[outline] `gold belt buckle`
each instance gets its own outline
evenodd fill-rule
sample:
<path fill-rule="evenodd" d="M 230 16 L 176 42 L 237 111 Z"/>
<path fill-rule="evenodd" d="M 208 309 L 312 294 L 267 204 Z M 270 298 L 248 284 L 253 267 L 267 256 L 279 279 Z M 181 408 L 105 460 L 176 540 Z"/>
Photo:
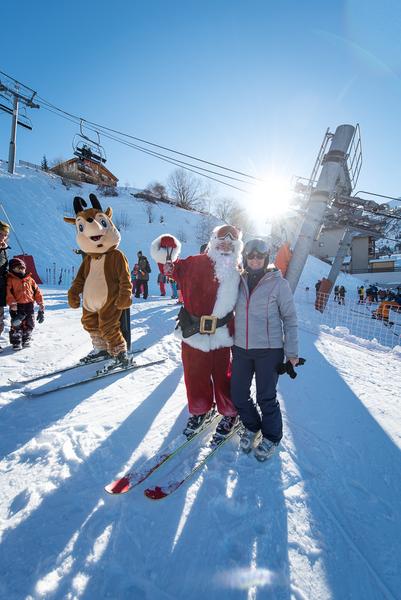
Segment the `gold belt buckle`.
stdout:
<path fill-rule="evenodd" d="M 217 317 L 212 315 L 208 316 L 205 315 L 200 318 L 200 330 L 199 330 L 201 334 L 213 334 L 216 332 L 217 324 Z"/>

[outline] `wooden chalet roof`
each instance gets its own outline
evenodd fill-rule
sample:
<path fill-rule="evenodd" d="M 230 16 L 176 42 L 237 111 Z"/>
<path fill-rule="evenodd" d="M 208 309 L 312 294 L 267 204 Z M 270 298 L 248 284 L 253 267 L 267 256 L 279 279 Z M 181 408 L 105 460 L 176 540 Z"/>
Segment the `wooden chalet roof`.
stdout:
<path fill-rule="evenodd" d="M 117 182 L 118 182 L 118 178 L 114 175 L 103 165 L 99 163 L 93 161 L 89 159 L 84 159 L 84 164 L 88 164 L 95 167 L 97 171 L 105 175 L 109 178 Z M 78 158 L 74 157 L 66 161 L 61 162 L 50 169 L 50 171 L 55 170 L 61 166 L 67 166 L 79 162 Z"/>

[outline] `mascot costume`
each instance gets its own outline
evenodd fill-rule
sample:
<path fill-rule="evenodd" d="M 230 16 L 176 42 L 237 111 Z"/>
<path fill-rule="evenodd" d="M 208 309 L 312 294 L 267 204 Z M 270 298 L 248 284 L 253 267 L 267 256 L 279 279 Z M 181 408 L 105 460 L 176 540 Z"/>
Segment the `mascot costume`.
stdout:
<path fill-rule="evenodd" d="M 90 335 L 94 349 L 80 361 L 85 362 L 94 362 L 108 357 L 112 359 L 107 367 L 128 365 L 130 361 L 127 351 L 127 342 L 122 333 L 120 321 L 124 311 L 130 307 L 132 290 L 128 262 L 124 254 L 117 248 L 121 239 L 120 234 L 112 222 L 112 209 L 109 207 L 103 210 L 95 194 L 88 195 L 93 208 L 86 208 L 86 202 L 78 196 L 74 198 L 75 218 L 63 217 L 66 222 L 75 224 L 77 232 L 76 241 L 84 256 L 81 266 L 68 292 L 68 303 L 73 308 L 80 308 L 80 294 L 83 306 L 82 325 Z"/>
<path fill-rule="evenodd" d="M 173 278 L 179 285 L 182 292 L 184 305 L 180 310 L 176 332 L 182 344 L 182 357 L 190 417 L 183 433 L 189 437 L 208 422 L 213 414 L 214 401 L 222 418 L 217 426 L 215 436 L 222 437 L 227 435 L 236 422 L 237 412 L 230 398 L 230 375 L 231 367 L 230 348 L 233 343 L 233 310 L 236 302 L 240 277 L 239 266 L 242 248 L 241 233 L 235 227 L 224 225 L 215 228 L 213 232 L 205 253 L 178 260 L 181 247 L 180 243 L 173 235 L 163 235 L 153 241 L 151 248 L 151 256 L 159 265 L 164 265 L 163 270 L 166 275 Z"/>

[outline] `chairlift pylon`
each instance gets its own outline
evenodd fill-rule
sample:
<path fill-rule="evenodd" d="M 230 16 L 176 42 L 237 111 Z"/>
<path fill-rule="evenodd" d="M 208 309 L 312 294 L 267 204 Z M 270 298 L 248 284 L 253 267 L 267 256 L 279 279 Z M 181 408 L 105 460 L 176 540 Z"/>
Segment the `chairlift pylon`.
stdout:
<path fill-rule="evenodd" d="M 32 130 L 32 123 L 31 119 L 27 116 L 26 111 L 26 107 L 22 107 L 19 112 L 18 117 L 17 124 L 29 130 Z M 10 102 L 9 98 L 0 94 L 0 111 L 4 112 L 11 115 L 13 114 L 13 108 L 12 104 L 8 105 L 3 103 L 3 97 L 5 101 Z M 24 113 L 20 112 L 24 109 Z"/>
<path fill-rule="evenodd" d="M 107 160 L 105 151 L 103 147 L 100 143 L 100 136 L 98 131 L 93 129 L 92 131 L 97 134 L 97 141 L 92 139 L 84 133 L 83 126 L 83 118 L 80 121 L 80 133 L 75 134 L 72 143 L 74 154 L 76 156 L 82 161 L 89 160 L 98 164 L 104 164 Z"/>

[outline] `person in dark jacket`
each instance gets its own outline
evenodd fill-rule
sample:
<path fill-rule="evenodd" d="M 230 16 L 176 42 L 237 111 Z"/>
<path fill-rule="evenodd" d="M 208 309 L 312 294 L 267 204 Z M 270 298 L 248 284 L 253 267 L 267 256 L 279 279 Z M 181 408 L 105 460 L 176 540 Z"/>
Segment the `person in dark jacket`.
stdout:
<path fill-rule="evenodd" d="M 141 286 L 143 290 L 143 299 L 146 299 L 148 296 L 148 287 L 149 275 L 151 272 L 151 268 L 147 257 L 143 255 L 141 251 L 138 251 L 137 255 L 138 257 L 138 273 L 137 280 L 135 297 L 140 298 Z"/>
<path fill-rule="evenodd" d="M 245 428 L 241 436 L 240 447 L 246 454 L 253 449 L 256 458 L 260 461 L 268 460 L 274 453 L 282 437 L 282 417 L 279 403 L 276 397 L 276 389 L 278 378 L 277 367 L 284 362 L 284 355 L 294 367 L 298 362 L 297 318 L 292 292 L 288 283 L 274 266 L 268 268 L 269 250 L 267 245 L 262 239 L 254 239 L 247 242 L 244 249 L 244 270 L 241 276 L 237 301 L 235 307 L 235 325 L 231 385 L 231 397 Z M 256 378 L 256 400 L 262 416 L 249 395 L 254 374 Z M 254 448 L 254 442 L 260 431 L 262 435 L 261 441 Z"/>
<path fill-rule="evenodd" d="M 9 247 L 7 243 L 9 232 L 9 226 L 6 222 L 0 221 L 0 336 L 4 329 L 4 308 L 6 304 L 7 272 L 8 272 L 8 261 L 7 250 Z"/>

